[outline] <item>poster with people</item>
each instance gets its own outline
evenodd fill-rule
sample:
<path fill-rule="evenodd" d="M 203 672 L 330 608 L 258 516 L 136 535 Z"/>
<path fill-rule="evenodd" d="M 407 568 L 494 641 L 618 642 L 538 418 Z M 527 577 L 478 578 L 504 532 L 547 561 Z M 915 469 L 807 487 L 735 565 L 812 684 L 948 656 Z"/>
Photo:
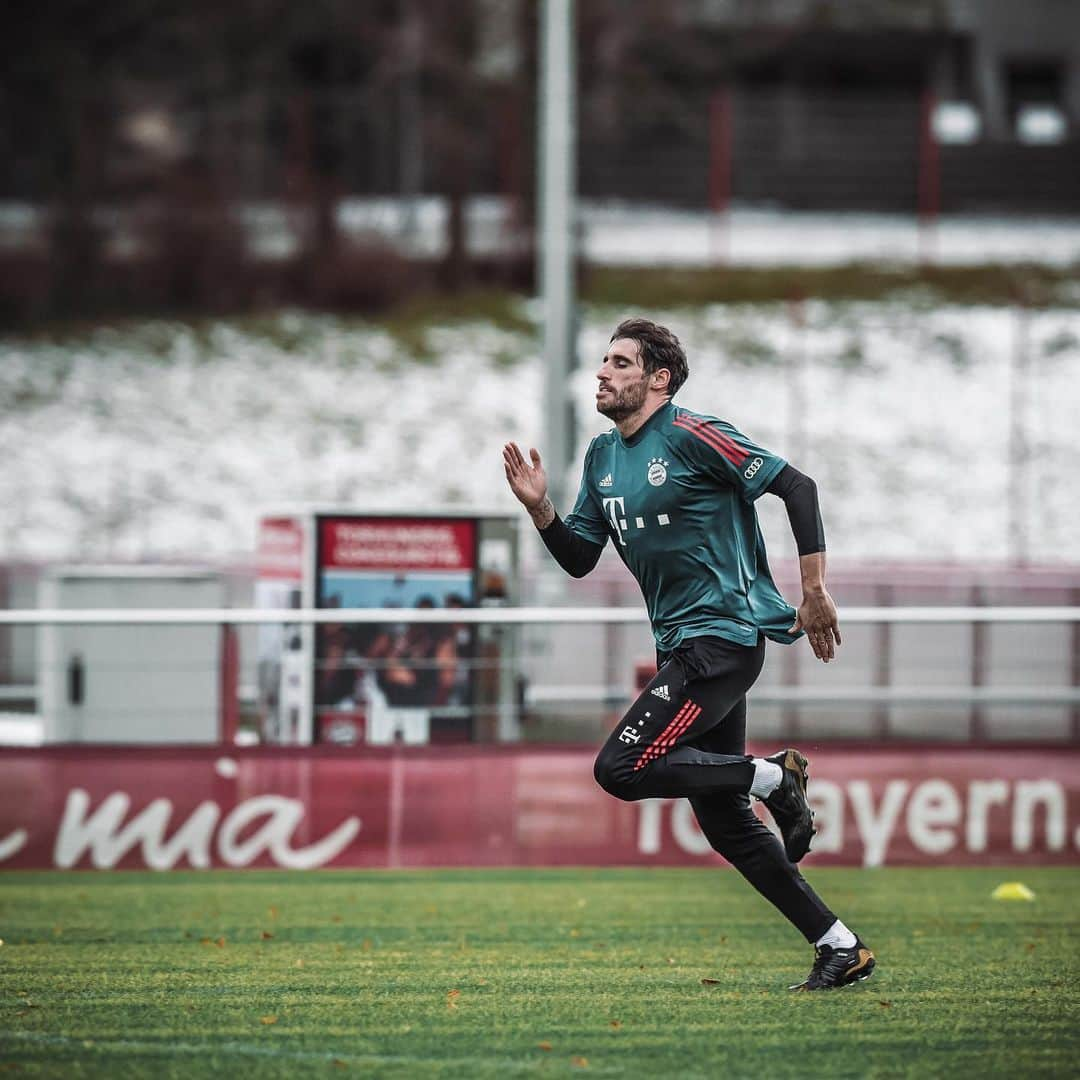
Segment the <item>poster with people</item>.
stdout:
<path fill-rule="evenodd" d="M 465 624 L 394 621 L 379 624 L 323 623 L 317 630 L 314 696 L 317 734 L 322 741 L 357 742 L 363 728 L 368 741 L 428 741 L 432 714 L 466 713 L 471 701 L 470 663 L 474 649 L 471 628 Z M 317 607 L 326 608 L 385 608 L 422 610 L 469 607 L 476 604 L 477 531 L 474 519 L 374 518 L 319 518 L 318 523 Z"/>

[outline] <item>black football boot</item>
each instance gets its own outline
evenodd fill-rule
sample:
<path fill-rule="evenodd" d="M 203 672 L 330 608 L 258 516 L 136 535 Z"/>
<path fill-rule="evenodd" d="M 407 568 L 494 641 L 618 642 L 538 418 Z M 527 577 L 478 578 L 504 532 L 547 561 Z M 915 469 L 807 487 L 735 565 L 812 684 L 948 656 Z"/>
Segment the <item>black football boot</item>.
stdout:
<path fill-rule="evenodd" d="M 807 760 L 799 751 L 789 748 L 764 759 L 780 766 L 782 773 L 781 782 L 773 792 L 763 800 L 781 831 L 785 852 L 791 863 L 797 863 L 809 851 L 811 839 L 816 831 L 813 824 L 813 814 L 807 800 L 806 786 L 808 777 Z"/>
<path fill-rule="evenodd" d="M 855 945 L 847 949 L 823 945 L 816 948 L 813 966 L 806 980 L 789 988 L 794 991 L 808 991 L 833 989 L 869 978 L 875 967 L 875 955 L 857 938 Z"/>

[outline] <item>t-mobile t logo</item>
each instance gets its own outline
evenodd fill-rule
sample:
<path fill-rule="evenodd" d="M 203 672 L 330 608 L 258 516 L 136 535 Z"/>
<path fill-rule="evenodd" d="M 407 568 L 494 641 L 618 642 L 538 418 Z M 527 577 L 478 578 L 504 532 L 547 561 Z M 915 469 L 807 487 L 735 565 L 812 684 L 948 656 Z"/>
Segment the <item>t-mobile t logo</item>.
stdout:
<path fill-rule="evenodd" d="M 602 500 L 604 510 L 621 546 L 627 546 L 625 535 L 629 528 L 640 530 L 646 527 L 646 516 L 632 516 L 632 522 L 626 514 L 624 497 L 607 497 Z M 660 513 L 655 515 L 657 524 L 662 527 L 670 525 L 672 519 L 668 513 Z"/>
<path fill-rule="evenodd" d="M 603 505 L 620 544 L 626 546 L 624 531 L 627 527 L 627 522 L 625 518 L 625 501 L 623 497 L 605 497 L 603 501 Z"/>

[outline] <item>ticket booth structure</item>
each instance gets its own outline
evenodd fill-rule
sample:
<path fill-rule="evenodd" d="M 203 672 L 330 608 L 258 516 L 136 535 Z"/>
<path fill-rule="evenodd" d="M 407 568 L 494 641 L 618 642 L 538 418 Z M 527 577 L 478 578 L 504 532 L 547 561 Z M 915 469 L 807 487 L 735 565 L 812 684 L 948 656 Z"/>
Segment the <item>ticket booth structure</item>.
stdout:
<path fill-rule="evenodd" d="M 519 632 L 516 626 L 396 622 L 265 624 L 259 629 L 257 673 L 258 701 L 262 741 L 295 745 L 513 741 L 519 737 L 516 678 Z M 270 609 L 416 609 L 509 606 L 518 604 L 518 517 L 482 512 L 371 514 L 332 509 L 267 513 L 259 522 L 255 606 Z"/>

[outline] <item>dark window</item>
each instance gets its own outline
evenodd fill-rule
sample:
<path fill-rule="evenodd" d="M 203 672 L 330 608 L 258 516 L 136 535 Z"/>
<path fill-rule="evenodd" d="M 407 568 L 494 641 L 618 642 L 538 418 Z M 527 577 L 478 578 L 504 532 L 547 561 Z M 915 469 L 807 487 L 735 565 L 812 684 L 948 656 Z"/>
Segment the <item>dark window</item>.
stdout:
<path fill-rule="evenodd" d="M 1052 105 L 1061 108 L 1064 104 L 1064 84 L 1065 66 L 1062 60 L 1044 58 L 1007 61 L 1005 65 L 1006 94 L 1010 120 L 1015 122 L 1021 107 L 1029 105 Z"/>

